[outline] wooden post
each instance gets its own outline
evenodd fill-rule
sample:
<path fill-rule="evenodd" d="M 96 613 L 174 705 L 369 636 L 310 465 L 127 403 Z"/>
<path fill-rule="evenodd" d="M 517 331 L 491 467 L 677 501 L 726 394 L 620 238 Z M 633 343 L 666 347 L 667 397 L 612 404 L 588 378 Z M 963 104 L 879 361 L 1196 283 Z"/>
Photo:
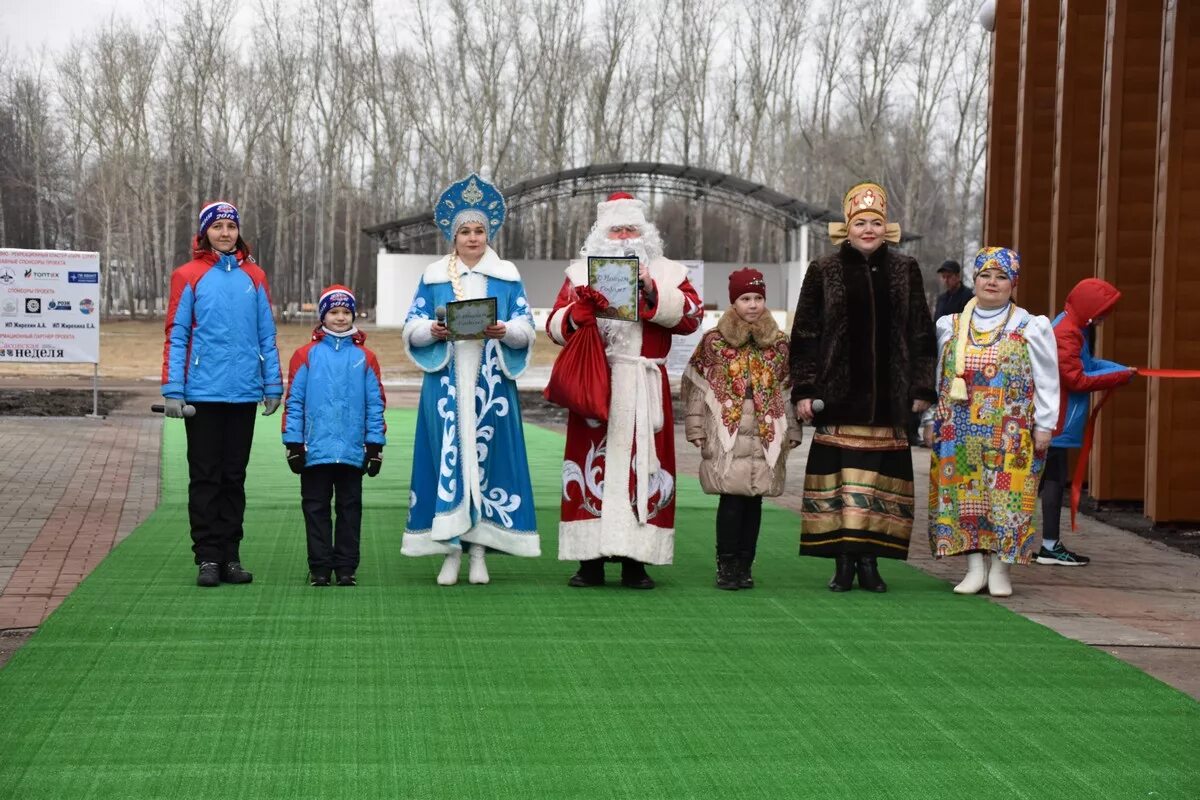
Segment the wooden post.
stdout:
<path fill-rule="evenodd" d="M 1200 249 L 1194 244 L 1196 189 L 1200 184 L 1200 157 L 1194 144 L 1200 135 L 1200 10 L 1194 0 L 1164 0 L 1155 215 L 1155 235 L 1151 266 L 1150 367 L 1200 369 L 1200 267 Z M 1200 483 L 1197 478 L 1200 449 L 1200 385 L 1196 381 L 1151 379 L 1148 394 L 1148 425 L 1146 495 L 1146 514 L 1157 522 L 1200 519 Z"/>
<path fill-rule="evenodd" d="M 1057 72 L 1048 68 L 1058 58 L 1058 0 L 1024 0 L 1022 9 L 1017 121 L 1015 203 L 1013 217 L 1013 246 L 1022 255 L 1022 272 L 1017 298 L 1021 306 L 1036 314 L 1049 314 L 1050 272 L 1054 174 L 1056 93 Z"/>
<path fill-rule="evenodd" d="M 1015 153 L 1020 49 L 1021 0 L 998 0 L 992 41 L 985 184 L 983 245 L 1009 246 L 1012 241 L 1016 157 Z"/>
<path fill-rule="evenodd" d="M 1105 40 L 1104 103 L 1100 147 L 1099 206 L 1096 249 L 1096 275 L 1116 286 L 1123 294 L 1114 314 L 1097 329 L 1097 355 L 1119 363 L 1137 366 L 1148 364 L 1149 350 L 1151 276 L 1146 261 L 1153 249 L 1156 159 L 1163 7 L 1161 1 L 1132 10 L 1127 0 L 1108 0 Z M 1088 492 L 1098 500 L 1143 500 L 1146 470 L 1146 380 L 1140 378 L 1114 395 L 1098 420 Z"/>

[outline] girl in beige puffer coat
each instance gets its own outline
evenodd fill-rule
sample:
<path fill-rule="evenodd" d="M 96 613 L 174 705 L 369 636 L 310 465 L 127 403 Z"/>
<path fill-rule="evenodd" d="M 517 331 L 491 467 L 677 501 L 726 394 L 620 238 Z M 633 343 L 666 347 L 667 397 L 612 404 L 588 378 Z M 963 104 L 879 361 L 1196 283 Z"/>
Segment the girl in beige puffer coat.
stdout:
<path fill-rule="evenodd" d="M 763 496 L 780 496 L 785 485 L 787 452 L 801 442 L 801 431 L 788 406 L 788 337 L 780 331 L 765 304 L 765 284 L 761 273 L 748 267 L 730 274 L 730 306 L 715 328 L 705 334 L 691 358 L 682 381 L 686 439 L 701 450 L 700 480 L 705 493 L 720 495 L 717 516 L 717 588 L 730 590 L 753 588 L 752 568 L 760 526 Z"/>

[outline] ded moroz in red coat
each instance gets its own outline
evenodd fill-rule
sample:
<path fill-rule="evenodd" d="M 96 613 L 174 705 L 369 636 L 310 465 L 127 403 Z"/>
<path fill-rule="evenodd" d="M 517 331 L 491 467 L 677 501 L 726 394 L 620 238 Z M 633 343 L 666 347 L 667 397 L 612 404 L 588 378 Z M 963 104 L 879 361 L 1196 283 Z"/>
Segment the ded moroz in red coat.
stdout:
<path fill-rule="evenodd" d="M 622 555 L 648 564 L 671 564 L 673 557 L 675 500 L 674 426 L 669 382 L 664 365 L 674 334 L 686 335 L 698 329 L 703 313 L 701 300 L 687 278 L 687 267 L 677 262 L 658 257 L 648 264 L 658 303 L 651 308 L 642 297 L 639 322 L 598 319 L 610 372 L 610 403 L 608 424 L 569 413 L 563 468 L 563 489 L 559 535 L 559 560 L 581 560 Z M 572 262 L 545 328 L 552 339 L 562 345 L 575 333 L 567 321 L 576 298 L 575 288 L 587 284 L 587 260 Z M 624 476 L 608 481 L 608 462 L 628 466 Z"/>

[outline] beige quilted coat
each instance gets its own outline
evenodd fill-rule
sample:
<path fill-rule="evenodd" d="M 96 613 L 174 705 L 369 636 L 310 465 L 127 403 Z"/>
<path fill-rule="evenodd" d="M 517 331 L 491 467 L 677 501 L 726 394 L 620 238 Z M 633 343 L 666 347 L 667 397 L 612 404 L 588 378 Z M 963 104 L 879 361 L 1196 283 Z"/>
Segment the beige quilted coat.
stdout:
<path fill-rule="evenodd" d="M 706 493 L 751 496 L 778 496 L 782 494 L 786 477 L 786 460 L 789 451 L 801 441 L 801 430 L 789 407 L 784 416 L 786 422 L 780 421 L 777 437 L 781 445 L 771 464 L 758 434 L 753 401 L 745 399 L 740 425 L 730 447 L 723 442 L 720 418 L 713 410 L 714 394 L 707 380 L 690 364 L 683 376 L 682 387 L 686 437 L 689 442 L 700 444 L 702 460 L 698 477 Z M 787 347 L 787 338 L 780 330 L 770 314 L 766 313 L 753 325 L 747 324 L 730 308 L 707 337 L 719 335 L 729 344 L 739 348 L 773 345 Z M 789 386 L 785 380 L 774 388 L 783 395 L 785 408 L 789 406 Z"/>

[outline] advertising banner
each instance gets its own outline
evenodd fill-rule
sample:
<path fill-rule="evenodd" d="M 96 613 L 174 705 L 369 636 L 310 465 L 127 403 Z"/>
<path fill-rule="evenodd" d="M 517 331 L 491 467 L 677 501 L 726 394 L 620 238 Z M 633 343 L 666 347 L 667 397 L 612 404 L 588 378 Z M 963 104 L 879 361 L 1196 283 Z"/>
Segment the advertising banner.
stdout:
<path fill-rule="evenodd" d="M 682 375 L 692 354 L 703 336 L 703 325 L 694 332 L 686 336 L 675 336 L 672 340 L 671 350 L 668 355 L 666 368 L 670 377 L 677 378 Z M 680 262 L 689 269 L 688 279 L 703 300 L 704 294 L 704 262 L 699 260 L 681 260 Z"/>
<path fill-rule="evenodd" d="M 75 363 L 99 363 L 99 254 L 95 252 L 0 249 L 0 362 Z"/>

